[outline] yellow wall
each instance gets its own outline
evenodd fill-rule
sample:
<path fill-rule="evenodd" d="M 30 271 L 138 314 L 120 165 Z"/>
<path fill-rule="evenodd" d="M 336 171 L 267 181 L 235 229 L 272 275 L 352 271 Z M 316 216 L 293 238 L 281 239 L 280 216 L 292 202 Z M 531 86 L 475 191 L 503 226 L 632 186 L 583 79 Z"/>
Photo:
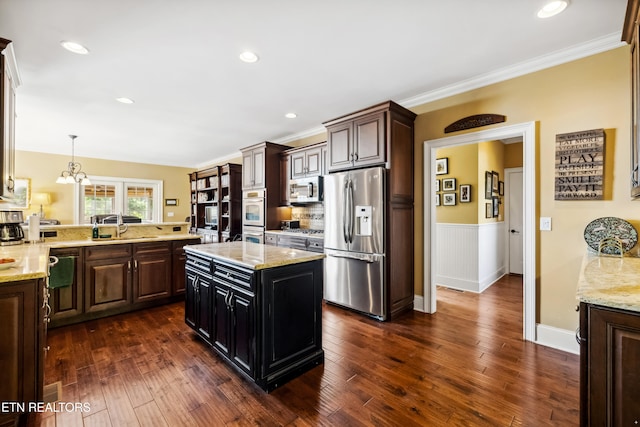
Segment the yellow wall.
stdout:
<path fill-rule="evenodd" d="M 595 218 L 606 216 L 617 216 L 631 221 L 637 229 L 640 217 L 640 202 L 630 201 L 629 166 L 630 89 L 629 46 L 619 48 L 520 77 L 412 108 L 418 115 L 415 122 L 415 214 L 416 294 L 423 294 L 423 242 L 421 237 L 423 232 L 423 141 L 445 137 L 443 129 L 449 124 L 463 117 L 484 113 L 504 114 L 507 118 L 505 125 L 537 121 L 536 153 L 538 166 L 536 172 L 537 215 L 552 217 L 552 232 L 537 232 L 537 321 L 546 325 L 573 331 L 578 325 L 575 293 L 581 261 L 586 249 L 583 234 L 584 227 Z M 554 201 L 555 134 L 592 129 L 605 128 L 607 165 L 613 170 L 611 175 L 605 172 L 605 176 L 612 181 L 611 198 L 603 201 Z"/>
<path fill-rule="evenodd" d="M 190 203 L 189 183 L 188 174 L 194 170 L 188 168 L 174 167 L 128 162 L 124 162 L 87 158 L 75 158 L 82 164 L 82 168 L 90 177 L 97 176 L 121 177 L 163 180 L 164 198 L 178 198 L 178 206 L 170 207 L 163 206 L 163 222 L 182 222 L 189 215 Z M 69 156 L 23 151 L 16 151 L 16 176 L 20 178 L 31 178 L 31 192 L 46 192 L 51 194 L 52 205 L 44 207 L 45 217 L 57 219 L 63 224 L 73 224 L 74 214 L 73 185 L 56 184 L 55 181 L 69 161 Z M 39 211 L 39 206 L 32 206 L 24 212 L 28 214 Z M 169 212 L 174 212 L 173 218 L 168 216 Z"/>
<path fill-rule="evenodd" d="M 517 143 L 505 144 L 504 149 L 504 168 L 515 168 L 523 166 L 523 143 Z"/>
<path fill-rule="evenodd" d="M 441 205 L 436 208 L 437 223 L 474 224 L 478 224 L 478 215 L 477 215 L 479 199 L 478 172 L 478 144 L 470 144 L 468 145 L 441 148 L 437 152 L 437 158 L 448 158 L 448 173 L 436 176 L 440 181 L 440 189 Z M 442 199 L 445 193 L 450 191 L 443 191 L 443 179 L 456 178 L 456 206 L 444 206 Z M 460 185 L 471 184 L 471 203 L 460 203 Z"/>

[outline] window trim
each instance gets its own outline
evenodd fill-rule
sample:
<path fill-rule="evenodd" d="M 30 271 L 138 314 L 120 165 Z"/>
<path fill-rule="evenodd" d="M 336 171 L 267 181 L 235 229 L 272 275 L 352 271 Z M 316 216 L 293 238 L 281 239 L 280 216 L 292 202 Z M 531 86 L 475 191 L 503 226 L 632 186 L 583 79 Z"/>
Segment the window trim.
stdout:
<path fill-rule="evenodd" d="M 154 206 L 153 213 L 154 221 L 151 223 L 161 223 L 164 217 L 162 200 L 163 202 L 163 180 L 159 180 L 135 178 L 101 176 L 92 176 L 90 177 L 92 181 L 110 181 L 119 185 L 124 186 L 128 184 L 141 184 L 157 186 L 157 190 L 154 194 L 153 199 Z M 84 194 L 79 183 L 75 183 L 74 186 L 74 223 L 78 225 L 86 225 L 81 222 L 83 215 L 81 211 L 83 194 Z"/>

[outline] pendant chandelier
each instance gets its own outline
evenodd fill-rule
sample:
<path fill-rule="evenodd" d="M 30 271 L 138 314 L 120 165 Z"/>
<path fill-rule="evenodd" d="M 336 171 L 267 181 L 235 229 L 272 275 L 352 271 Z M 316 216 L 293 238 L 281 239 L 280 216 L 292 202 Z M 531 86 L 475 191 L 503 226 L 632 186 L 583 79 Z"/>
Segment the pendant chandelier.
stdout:
<path fill-rule="evenodd" d="M 57 178 L 56 183 L 61 184 L 70 184 L 79 183 L 84 186 L 92 184 L 85 172 L 81 171 L 81 165 L 79 162 L 75 162 L 74 153 L 75 140 L 77 137 L 77 135 L 68 135 L 71 139 L 72 145 L 72 156 L 71 160 L 68 164 L 67 169 L 62 171 L 60 176 Z"/>

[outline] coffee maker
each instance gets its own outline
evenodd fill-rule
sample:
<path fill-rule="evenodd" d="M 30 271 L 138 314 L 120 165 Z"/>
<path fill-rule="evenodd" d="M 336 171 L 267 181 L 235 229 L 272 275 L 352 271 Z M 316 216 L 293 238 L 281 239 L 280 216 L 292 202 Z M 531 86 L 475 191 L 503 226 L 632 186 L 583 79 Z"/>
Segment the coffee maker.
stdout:
<path fill-rule="evenodd" d="M 24 232 L 21 225 L 23 221 L 23 215 L 22 211 L 9 211 L 5 210 L 0 212 L 0 246 L 20 244 L 23 243 L 24 236 Z"/>

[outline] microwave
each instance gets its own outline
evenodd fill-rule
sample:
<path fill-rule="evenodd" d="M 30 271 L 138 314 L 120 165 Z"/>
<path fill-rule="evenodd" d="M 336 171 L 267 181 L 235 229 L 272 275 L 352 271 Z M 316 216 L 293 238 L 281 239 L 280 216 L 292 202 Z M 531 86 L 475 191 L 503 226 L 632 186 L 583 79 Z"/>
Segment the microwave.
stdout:
<path fill-rule="evenodd" d="M 320 175 L 316 177 L 313 177 L 290 180 L 289 185 L 289 203 L 293 205 L 297 204 L 316 203 L 323 201 L 323 179 Z"/>

